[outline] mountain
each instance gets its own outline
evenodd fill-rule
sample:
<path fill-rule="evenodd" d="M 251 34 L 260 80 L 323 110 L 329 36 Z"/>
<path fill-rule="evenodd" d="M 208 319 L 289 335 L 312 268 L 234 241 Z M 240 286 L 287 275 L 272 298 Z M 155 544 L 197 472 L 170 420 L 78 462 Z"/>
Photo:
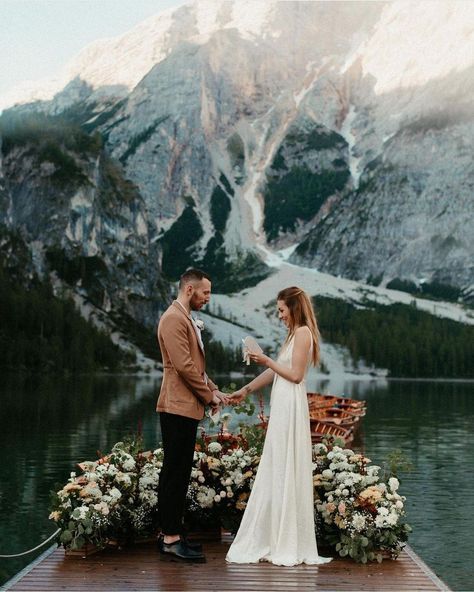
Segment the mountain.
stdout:
<path fill-rule="evenodd" d="M 94 304 L 151 326 L 169 295 L 169 285 L 189 263 L 201 265 L 212 273 L 217 291 L 230 292 L 260 283 L 282 260 L 374 285 L 467 302 L 472 301 L 474 285 L 473 201 L 474 4 L 457 2 L 292 2 L 237 0 L 215 1 L 199 0 L 151 17 L 121 37 L 97 41 L 83 50 L 57 79 L 1 99 L 0 221 L 8 230 L 18 232 L 29 245 L 36 270 L 63 275 L 60 280 L 91 298 Z M 69 267 L 93 272 L 70 272 Z"/>

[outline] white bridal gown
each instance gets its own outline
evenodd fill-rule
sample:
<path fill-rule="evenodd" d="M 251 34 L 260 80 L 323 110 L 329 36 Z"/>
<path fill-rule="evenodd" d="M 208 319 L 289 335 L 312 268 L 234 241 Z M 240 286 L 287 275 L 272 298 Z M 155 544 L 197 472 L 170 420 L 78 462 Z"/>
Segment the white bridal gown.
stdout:
<path fill-rule="evenodd" d="M 299 564 L 322 564 L 332 560 L 318 555 L 314 524 L 314 512 L 312 466 L 312 452 L 309 414 L 305 381 L 295 384 L 275 374 L 271 395 L 271 412 L 262 455 L 256 477 L 240 527 L 225 560 L 232 563 L 255 563 L 261 561 L 268 561 L 278 565 L 291 566 Z M 291 367 L 294 341 L 294 336 L 283 349 L 278 358 L 279 363 Z"/>

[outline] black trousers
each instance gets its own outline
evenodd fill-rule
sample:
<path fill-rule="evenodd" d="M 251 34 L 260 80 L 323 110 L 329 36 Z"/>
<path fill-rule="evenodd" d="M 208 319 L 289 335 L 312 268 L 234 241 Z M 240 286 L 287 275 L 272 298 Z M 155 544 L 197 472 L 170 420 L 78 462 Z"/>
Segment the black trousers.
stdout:
<path fill-rule="evenodd" d="M 193 461 L 197 430 L 198 420 L 178 415 L 161 412 L 159 415 L 163 442 L 164 458 L 159 480 L 158 499 L 159 516 L 160 524 L 163 534 L 172 535 L 181 533 L 185 503 Z"/>

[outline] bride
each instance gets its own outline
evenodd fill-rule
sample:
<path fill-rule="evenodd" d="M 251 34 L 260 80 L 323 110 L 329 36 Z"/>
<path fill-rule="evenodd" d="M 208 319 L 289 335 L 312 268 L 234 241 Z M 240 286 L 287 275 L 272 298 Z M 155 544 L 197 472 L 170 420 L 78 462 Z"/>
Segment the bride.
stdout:
<path fill-rule="evenodd" d="M 327 563 L 331 559 L 319 557 L 315 535 L 312 466 L 312 452 L 309 414 L 306 389 L 304 378 L 310 363 L 317 365 L 319 358 L 319 332 L 310 299 L 304 291 L 296 287 L 289 287 L 279 292 L 277 299 L 278 318 L 288 327 L 288 334 L 276 362 L 262 353 L 250 353 L 250 358 L 257 364 L 267 366 L 265 371 L 233 395 L 238 400 L 273 381 L 271 396 L 271 412 L 262 455 L 256 477 L 240 527 L 225 560 L 232 563 L 254 563 L 263 560 L 277 565 L 318 564 Z"/>

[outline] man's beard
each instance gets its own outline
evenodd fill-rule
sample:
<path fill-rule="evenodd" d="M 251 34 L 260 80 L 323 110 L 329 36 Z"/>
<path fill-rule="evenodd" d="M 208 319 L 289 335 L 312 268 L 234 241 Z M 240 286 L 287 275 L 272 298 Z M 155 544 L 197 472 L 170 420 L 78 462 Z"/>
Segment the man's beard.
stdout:
<path fill-rule="evenodd" d="M 194 311 L 196 311 L 200 310 L 201 306 L 198 304 L 200 304 L 199 300 L 195 299 L 194 296 L 193 296 L 190 301 L 190 309 Z"/>

